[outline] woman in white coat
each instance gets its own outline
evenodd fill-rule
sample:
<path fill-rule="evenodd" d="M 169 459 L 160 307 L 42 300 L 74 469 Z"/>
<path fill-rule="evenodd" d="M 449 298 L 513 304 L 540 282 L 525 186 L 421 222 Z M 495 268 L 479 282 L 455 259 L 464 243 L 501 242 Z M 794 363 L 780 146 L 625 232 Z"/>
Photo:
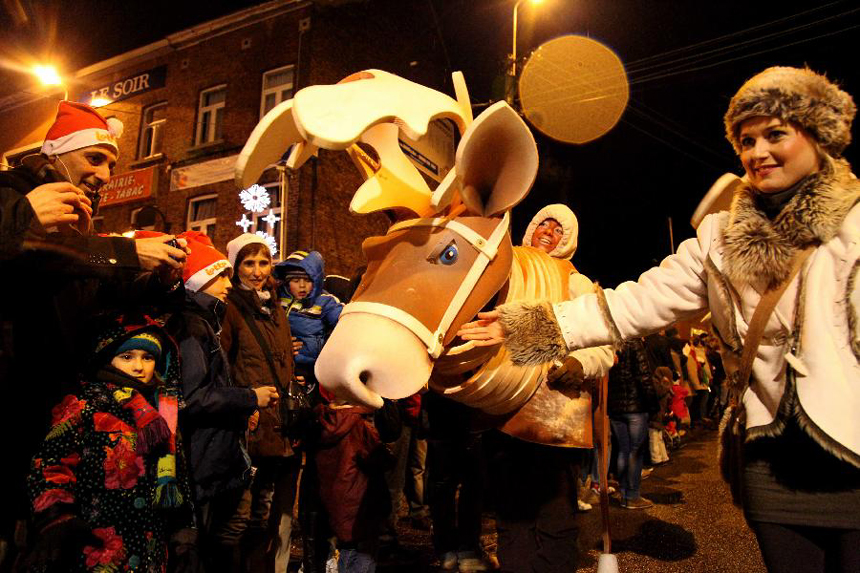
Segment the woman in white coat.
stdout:
<path fill-rule="evenodd" d="M 768 571 L 860 571 L 860 283 L 860 185 L 841 155 L 851 138 L 850 130 L 856 109 L 851 97 L 824 77 L 807 69 L 773 67 L 758 74 L 744 84 L 731 101 L 725 117 L 726 134 L 740 158 L 749 180 L 736 191 L 731 210 L 706 216 L 695 237 L 684 242 L 676 253 L 635 281 L 563 303 L 507 304 L 463 327 L 461 336 L 489 345 L 504 341 L 514 358 L 525 364 L 553 360 L 573 349 L 613 343 L 652 332 L 709 309 L 729 363 L 739 361 L 752 315 L 763 293 L 788 279 L 795 254 L 811 246 L 814 250 L 786 290 L 768 320 L 752 368 L 749 388 L 743 396 L 746 419 L 743 478 L 744 513 L 757 537 Z"/>

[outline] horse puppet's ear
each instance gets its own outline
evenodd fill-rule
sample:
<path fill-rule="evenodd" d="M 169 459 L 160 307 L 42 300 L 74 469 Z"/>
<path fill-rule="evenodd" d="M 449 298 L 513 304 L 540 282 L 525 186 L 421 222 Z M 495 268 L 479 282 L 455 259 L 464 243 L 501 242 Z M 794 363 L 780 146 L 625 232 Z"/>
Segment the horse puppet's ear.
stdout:
<path fill-rule="evenodd" d="M 504 102 L 497 102 L 477 117 L 464 133 L 457 150 L 455 166 L 462 199 L 469 211 L 486 217 L 498 215 L 514 207 L 528 194 L 535 180 L 538 164 L 538 155 L 535 141 L 528 127 L 515 111 Z"/>

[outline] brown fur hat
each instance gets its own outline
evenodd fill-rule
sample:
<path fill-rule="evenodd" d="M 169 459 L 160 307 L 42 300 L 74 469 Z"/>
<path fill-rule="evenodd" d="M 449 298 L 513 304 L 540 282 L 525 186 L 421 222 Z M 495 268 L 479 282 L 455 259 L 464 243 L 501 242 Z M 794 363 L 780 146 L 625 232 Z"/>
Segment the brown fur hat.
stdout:
<path fill-rule="evenodd" d="M 853 98 L 823 76 L 807 68 L 802 69 L 790 67 L 771 67 L 754 76 L 743 85 L 733 97 L 724 118 L 727 138 L 739 155 L 741 150 L 738 135 L 740 123 L 747 119 L 760 116 L 772 116 L 799 125 L 812 135 L 826 152 L 833 157 L 839 157 L 851 139 L 851 126 L 856 110 Z"/>

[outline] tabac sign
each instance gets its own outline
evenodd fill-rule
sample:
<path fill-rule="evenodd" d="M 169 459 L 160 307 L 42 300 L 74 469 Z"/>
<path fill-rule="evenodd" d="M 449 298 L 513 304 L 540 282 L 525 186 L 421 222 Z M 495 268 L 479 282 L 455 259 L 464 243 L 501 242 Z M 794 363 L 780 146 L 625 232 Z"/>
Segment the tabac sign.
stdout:
<path fill-rule="evenodd" d="M 97 107 L 121 100 L 165 86 L 167 66 L 160 66 L 91 90 L 80 95 L 78 101 Z"/>
<path fill-rule="evenodd" d="M 101 197 L 100 207 L 107 207 L 149 198 L 152 194 L 155 166 L 147 168 L 113 176 L 110 181 L 100 189 Z"/>

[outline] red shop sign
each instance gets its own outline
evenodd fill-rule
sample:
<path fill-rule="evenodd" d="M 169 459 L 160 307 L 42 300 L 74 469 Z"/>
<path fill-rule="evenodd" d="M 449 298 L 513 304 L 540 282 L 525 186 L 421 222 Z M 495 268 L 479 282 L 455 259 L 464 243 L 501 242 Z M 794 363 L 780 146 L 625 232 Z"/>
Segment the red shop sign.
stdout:
<path fill-rule="evenodd" d="M 100 191 L 102 196 L 100 206 L 111 206 L 144 199 L 151 197 L 155 166 L 133 171 L 118 175 L 114 175 L 108 183 L 102 187 Z"/>

